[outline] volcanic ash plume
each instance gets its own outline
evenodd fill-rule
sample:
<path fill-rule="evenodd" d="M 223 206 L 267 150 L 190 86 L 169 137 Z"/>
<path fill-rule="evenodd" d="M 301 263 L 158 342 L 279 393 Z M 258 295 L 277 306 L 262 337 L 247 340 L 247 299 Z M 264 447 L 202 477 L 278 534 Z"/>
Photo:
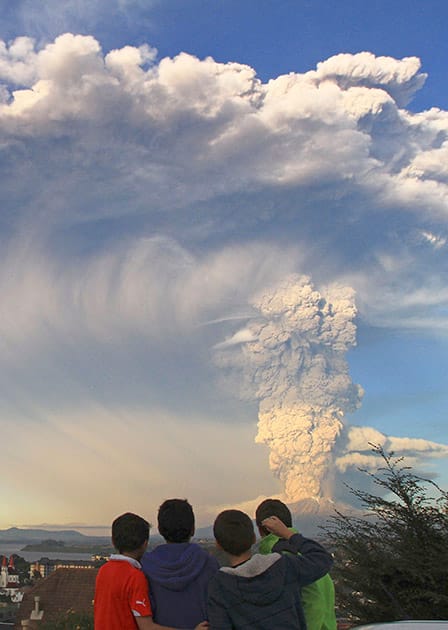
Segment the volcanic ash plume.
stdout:
<path fill-rule="evenodd" d="M 320 500 L 332 497 L 333 452 L 336 440 L 342 428 L 345 414 L 354 411 L 360 404 L 363 389 L 351 381 L 345 356 L 348 349 L 354 346 L 356 329 L 353 321 L 356 313 L 352 288 L 334 287 L 323 294 L 316 290 L 308 277 L 295 275 L 289 277 L 274 289 L 258 295 L 251 301 L 256 313 L 245 328 L 236 332 L 234 336 L 216 347 L 218 365 L 229 369 L 230 376 L 235 375 L 236 367 L 242 396 L 259 399 L 259 414 L 257 442 L 267 444 L 270 449 L 270 467 L 283 483 L 286 501 L 294 502 L 310 498 Z"/>

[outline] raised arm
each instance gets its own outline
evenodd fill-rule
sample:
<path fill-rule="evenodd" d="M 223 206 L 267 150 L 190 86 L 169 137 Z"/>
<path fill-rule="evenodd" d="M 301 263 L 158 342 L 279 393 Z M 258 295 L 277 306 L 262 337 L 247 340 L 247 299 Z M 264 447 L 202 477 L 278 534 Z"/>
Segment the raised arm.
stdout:
<path fill-rule="evenodd" d="M 300 585 L 304 586 L 311 583 L 324 576 L 331 569 L 333 562 L 332 556 L 318 543 L 310 539 L 305 538 L 301 535 L 293 532 L 287 528 L 281 520 L 274 516 L 266 518 L 262 523 L 263 526 L 281 539 L 274 546 L 272 551 L 279 552 L 287 551 L 293 554 L 295 567 Z"/>
<path fill-rule="evenodd" d="M 282 539 L 289 540 L 292 536 L 295 533 L 289 529 L 277 516 L 271 516 L 266 518 L 262 522 L 262 526 L 269 531 L 269 532 Z"/>

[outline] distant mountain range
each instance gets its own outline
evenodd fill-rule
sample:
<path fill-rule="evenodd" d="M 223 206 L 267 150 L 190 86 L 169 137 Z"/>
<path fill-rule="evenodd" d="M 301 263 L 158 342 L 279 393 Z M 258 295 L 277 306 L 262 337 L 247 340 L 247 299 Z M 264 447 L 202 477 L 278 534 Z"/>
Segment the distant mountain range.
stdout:
<path fill-rule="evenodd" d="M 293 524 L 304 536 L 314 538 L 321 539 L 325 537 L 325 533 L 321 527 L 329 523 L 330 518 L 336 514 L 335 510 L 339 510 L 346 514 L 354 514 L 355 510 L 350 506 L 345 505 L 326 500 L 317 501 L 312 499 L 308 499 L 288 504 L 292 514 Z M 197 528 L 195 534 L 195 539 L 213 539 L 213 525 Z M 258 531 L 254 523 L 257 536 L 258 536 Z"/>
<path fill-rule="evenodd" d="M 42 529 L 22 529 L 14 527 L 0 531 L 0 543 L 22 543 L 26 544 L 34 542 L 40 542 L 51 539 L 67 543 L 100 544 L 106 544 L 110 542 L 110 537 L 94 536 L 87 536 L 75 530 L 62 530 L 54 531 Z"/>
<path fill-rule="evenodd" d="M 21 543 L 26 544 L 43 542 L 48 540 L 59 541 L 69 544 L 96 545 L 105 545 L 110 544 L 110 536 L 92 536 L 83 534 L 75 530 L 64 530 L 24 529 L 14 527 L 0 531 L 0 543 Z M 335 504 L 329 501 L 318 502 L 313 500 L 306 500 L 290 505 L 294 524 L 304 535 L 321 538 L 323 534 L 320 527 L 327 522 L 330 516 L 335 514 L 335 508 L 349 513 L 355 511 L 347 506 Z M 196 529 L 195 539 L 213 539 L 213 527 L 211 525 Z M 156 529 L 151 529 L 150 540 L 155 543 L 161 542 L 161 538 Z"/>

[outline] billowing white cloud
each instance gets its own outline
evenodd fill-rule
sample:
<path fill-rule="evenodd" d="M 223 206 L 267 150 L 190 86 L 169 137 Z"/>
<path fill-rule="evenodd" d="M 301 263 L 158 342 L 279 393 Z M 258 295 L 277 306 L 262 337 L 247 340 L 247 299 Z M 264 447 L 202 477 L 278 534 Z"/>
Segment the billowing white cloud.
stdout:
<path fill-rule="evenodd" d="M 120 411 L 129 404 L 130 391 L 142 407 L 174 414 L 176 430 L 184 431 L 178 405 L 211 414 L 210 399 L 241 411 L 234 424 L 254 425 L 258 409 L 258 442 L 269 446 L 271 465 L 290 499 L 331 496 L 334 471 L 348 471 L 354 461 L 365 457 L 360 434 L 345 431 L 345 415 L 360 406 L 361 390 L 350 379 L 346 354 L 355 344 L 355 316 L 367 324 L 446 332 L 448 326 L 447 249 L 448 185 L 445 154 L 448 141 L 448 113 L 435 109 L 414 114 L 404 107 L 426 80 L 415 57 L 398 60 L 365 53 L 332 57 L 305 74 L 290 73 L 263 84 L 250 66 L 197 58 L 186 53 L 160 60 L 151 44 L 105 52 L 94 37 L 67 33 L 44 45 L 26 37 L 0 43 L 0 193 L 1 201 L 0 334 L 5 393 L 14 404 L 40 405 L 43 427 L 54 415 L 54 405 L 66 417 L 109 397 Z M 216 387 L 219 370 L 240 375 L 239 388 L 250 403 L 239 403 Z M 398 448 L 433 457 L 444 454 L 443 446 L 414 441 Z M 247 491 L 228 500 L 245 503 L 258 494 L 253 475 L 247 482 Z M 140 414 L 134 429 L 153 425 Z M 220 453 L 220 444 L 210 436 L 210 453 Z M 68 432 L 57 441 L 60 447 L 74 437 Z M 384 438 L 387 447 L 396 448 L 398 438 Z M 96 419 L 91 430 L 97 435 L 104 423 Z M 61 21 L 76 5 L 68 2 Z M 233 415 L 226 406 L 226 421 Z M 213 355 L 221 367 L 212 366 Z"/>
<path fill-rule="evenodd" d="M 369 88 L 378 88 L 389 93 L 398 105 L 406 105 L 424 83 L 427 75 L 420 72 L 421 64 L 419 59 L 415 57 L 408 57 L 401 60 L 382 56 L 377 57 L 369 52 L 362 52 L 355 55 L 346 53 L 337 55 L 317 65 L 316 75 L 320 81 L 327 81 L 335 82 L 342 88 L 346 90 L 352 87 L 361 86 Z"/>
<path fill-rule="evenodd" d="M 420 466 L 426 458 L 439 458 L 448 456 L 448 446 L 419 438 L 412 438 L 387 436 L 372 427 L 364 427 L 352 426 L 348 430 L 343 449 L 343 453 L 336 458 L 335 463 L 338 470 L 344 472 L 351 467 L 378 470 L 378 456 L 372 452 L 372 446 L 381 446 L 385 452 L 392 452 L 398 457 L 406 457 L 406 465 Z"/>
<path fill-rule="evenodd" d="M 28 37 L 17 37 L 15 40 L 8 44 L 0 40 L 0 80 L 13 85 L 28 86 L 32 84 L 36 78 L 36 62 L 37 54 L 34 48 L 34 41 Z"/>
<path fill-rule="evenodd" d="M 103 59 L 99 45 L 92 37 L 65 34 L 35 54 L 28 72 L 38 72 L 33 89 L 16 91 L 2 110 L 10 129 L 14 122 L 27 124 L 28 134 L 41 136 L 43 132 L 74 139 L 84 137 L 84 150 L 88 155 L 92 139 L 105 145 L 105 151 L 97 157 L 96 168 L 116 160 L 118 145 L 130 160 L 127 175 L 148 190 L 155 186 L 154 197 L 161 194 L 165 203 L 183 203 L 210 198 L 214 194 L 240 191 L 248 185 L 315 185 L 324 177 L 343 196 L 349 180 L 354 190 L 375 188 L 406 197 L 407 185 L 416 178 L 396 172 L 397 161 L 404 162 L 401 170 L 410 168 L 411 160 L 425 149 L 431 153 L 440 141 L 440 121 L 435 114 L 419 118 L 401 110 L 387 91 L 390 82 L 405 90 L 413 77 L 419 83 L 419 67 L 415 59 L 398 61 L 360 53 L 350 57 L 356 65 L 359 56 L 367 74 L 378 75 L 374 88 L 352 78 L 349 86 L 341 85 L 320 71 L 280 77 L 263 86 L 251 68 L 236 63 L 220 64 L 209 58 L 202 61 L 184 53 L 173 59 L 166 58 L 144 71 L 141 63 L 153 60 L 152 49 L 127 47 L 120 51 L 112 51 Z M 126 143 L 111 143 L 110 126 L 114 122 L 121 127 Z M 378 158 L 375 145 L 376 135 L 381 135 L 383 149 L 394 155 Z M 385 112 L 395 131 L 394 135 L 383 133 Z M 168 184 L 174 177 L 179 183 L 174 187 Z M 67 124 L 75 119 L 77 123 L 73 130 Z M 208 178 L 197 181 L 197 173 Z M 369 117 L 371 130 L 364 128 Z M 384 66 L 384 77 L 378 70 Z"/>
<path fill-rule="evenodd" d="M 386 454 L 392 454 L 395 461 L 401 458 L 401 465 L 411 467 L 413 472 L 426 479 L 434 479 L 437 475 L 437 461 L 448 457 L 448 446 L 430 440 L 418 438 L 397 437 L 384 434 L 373 427 L 348 426 L 343 431 L 338 441 L 335 454 L 334 465 L 334 473 L 333 500 L 337 503 L 345 505 L 344 510 L 350 504 L 359 508 L 359 502 L 349 489 L 363 490 L 376 495 L 386 491 L 375 483 L 369 473 L 375 474 L 383 464 L 373 447 L 381 447 Z"/>

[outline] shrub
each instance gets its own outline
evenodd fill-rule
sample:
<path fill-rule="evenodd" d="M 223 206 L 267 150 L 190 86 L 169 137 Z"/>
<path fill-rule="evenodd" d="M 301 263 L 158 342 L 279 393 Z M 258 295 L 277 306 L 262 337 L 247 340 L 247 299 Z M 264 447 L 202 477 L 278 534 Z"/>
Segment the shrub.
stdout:
<path fill-rule="evenodd" d="M 94 630 L 94 624 L 93 615 L 86 613 L 77 613 L 73 611 L 69 611 L 64 614 L 58 619 L 51 622 L 45 622 L 41 625 L 42 630 Z"/>
<path fill-rule="evenodd" d="M 380 496 L 361 490 L 349 489 L 367 511 L 363 517 L 342 515 L 339 511 L 331 520 L 330 525 L 324 528 L 335 551 L 335 575 L 340 613 L 362 623 L 414 619 L 448 619 L 448 496 L 437 484 L 414 473 L 410 467 L 404 465 L 403 458 L 394 457 L 394 453 L 385 453 L 381 447 L 372 445 L 374 452 L 382 458 L 382 465 L 375 474 L 363 470 L 381 490 Z"/>

